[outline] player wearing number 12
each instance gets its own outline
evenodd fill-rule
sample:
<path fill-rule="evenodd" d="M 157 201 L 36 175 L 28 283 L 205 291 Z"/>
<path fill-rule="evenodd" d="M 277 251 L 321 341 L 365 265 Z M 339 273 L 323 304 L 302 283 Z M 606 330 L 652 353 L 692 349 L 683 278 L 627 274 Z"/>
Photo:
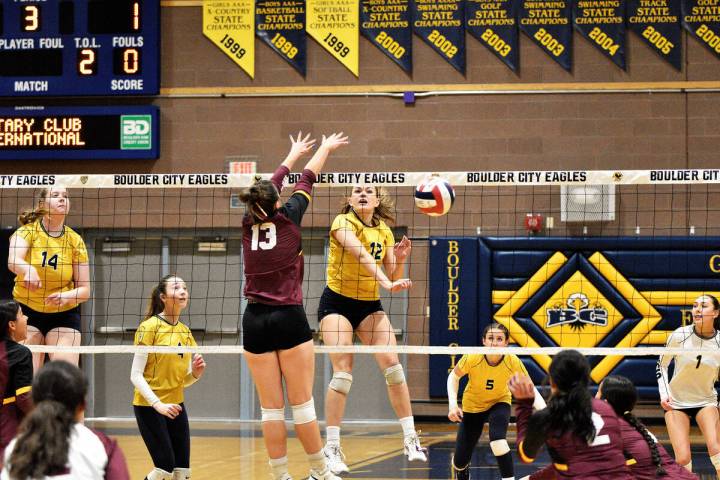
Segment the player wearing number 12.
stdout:
<path fill-rule="evenodd" d="M 302 286 L 304 266 L 301 242 L 301 220 L 310 202 L 313 185 L 329 154 L 349 141 L 341 133 L 323 137 L 321 145 L 306 166 L 288 201 L 282 204 L 279 197 L 283 182 L 296 160 L 311 150 L 315 141 L 299 134 L 292 142 L 290 153 L 274 173 L 271 180 L 260 180 L 239 195 L 248 208 L 242 221 L 245 280 L 244 296 L 249 300 L 242 319 L 245 356 L 260 400 L 262 427 L 273 480 L 291 480 L 288 469 L 283 383 L 284 379 L 297 435 L 310 461 L 310 480 L 337 480 L 326 464 L 312 395 L 315 357 L 312 337 L 302 302 Z"/>
<path fill-rule="evenodd" d="M 664 355 L 660 357 L 657 368 L 657 373 L 661 404 L 665 412 L 665 419 L 676 462 L 692 472 L 692 467 L 690 447 L 690 422 L 694 418 L 705 438 L 711 462 L 720 476 L 720 420 L 717 407 L 717 393 L 714 386 L 720 372 L 720 355 L 699 355 L 695 353 L 677 355 Z M 679 328 L 670 335 L 666 346 L 671 348 L 702 349 L 720 349 L 720 305 L 714 296 L 705 294 L 697 298 L 693 304 L 692 311 L 693 324 Z M 668 374 L 668 366 L 674 358 L 674 372 L 671 380 Z"/>
<path fill-rule="evenodd" d="M 8 269 L 16 274 L 13 296 L 28 317 L 28 328 L 26 345 L 42 344 L 68 346 L 79 346 L 81 339 L 80 304 L 88 300 L 90 296 L 90 288 L 88 256 L 85 244 L 80 235 L 64 224 L 70 209 L 70 200 L 65 187 L 56 186 L 40 190 L 33 209 L 18 216 L 21 225 L 9 240 Z M 78 353 L 50 353 L 50 360 L 64 360 L 77 365 Z M 45 354 L 33 354 L 34 372 L 38 371 L 43 362 Z"/>

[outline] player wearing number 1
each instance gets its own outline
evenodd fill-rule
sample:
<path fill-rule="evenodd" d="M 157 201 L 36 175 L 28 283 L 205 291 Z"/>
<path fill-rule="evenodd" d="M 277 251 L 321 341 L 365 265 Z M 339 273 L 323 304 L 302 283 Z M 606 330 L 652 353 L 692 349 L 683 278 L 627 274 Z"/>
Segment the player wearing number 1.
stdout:
<path fill-rule="evenodd" d="M 16 274 L 13 296 L 28 317 L 28 328 L 26 345 L 44 344 L 48 345 L 77 346 L 81 343 L 81 325 L 79 305 L 90 298 L 90 288 L 88 254 L 82 238 L 72 229 L 64 224 L 70 209 L 70 200 L 65 187 L 55 186 L 40 191 L 33 209 L 18 216 L 22 226 L 10 237 L 8 260 L 8 269 Z M 50 353 L 50 360 L 64 360 L 77 365 L 78 353 Z M 44 354 L 33 354 L 34 372 L 38 371 L 44 360 Z"/>
<path fill-rule="evenodd" d="M 281 185 L 295 162 L 312 148 L 314 141 L 299 134 L 296 140 L 291 137 L 292 147 L 287 157 L 277 169 L 270 180 L 260 180 L 239 195 L 248 208 L 242 222 L 244 270 L 246 280 L 244 294 L 248 301 L 243 317 L 243 341 L 246 359 L 260 400 L 262 425 L 273 480 L 289 480 L 284 405 L 283 378 L 285 383 L 297 435 L 309 458 L 311 480 L 337 480 L 326 464 L 312 396 L 315 358 L 312 337 L 302 302 L 303 261 L 300 224 L 310 202 L 313 185 L 329 154 L 349 141 L 341 133 L 324 137 L 320 146 L 306 166 L 291 196 L 285 204 L 280 203 Z"/>
<path fill-rule="evenodd" d="M 545 409 L 532 413 L 535 388 L 527 375 L 514 374 L 508 385 L 513 396 L 518 402 L 516 411 L 518 436 L 518 454 L 522 462 L 531 463 L 542 445 L 547 444 L 557 479 L 608 480 L 630 480 L 634 478 L 630 472 L 624 455 L 620 421 L 610 405 L 591 396 L 588 390 L 590 367 L 586 358 L 577 351 L 565 350 L 554 357 L 549 368 L 550 383 L 552 392 Z"/>
<path fill-rule="evenodd" d="M 720 475 L 720 420 L 717 407 L 717 393 L 714 386 L 720 372 L 720 355 L 688 353 L 679 355 L 664 355 L 660 357 L 657 368 L 657 373 L 661 404 L 665 412 L 665 419 L 676 462 L 692 472 L 692 467 L 689 436 L 691 419 L 695 419 L 705 438 L 711 462 Z M 695 299 L 692 309 L 693 324 L 678 328 L 668 338 L 666 347 L 693 349 L 720 349 L 720 305 L 716 297 L 706 294 Z M 674 372 L 671 380 L 669 377 L 668 367 L 674 358 Z"/>

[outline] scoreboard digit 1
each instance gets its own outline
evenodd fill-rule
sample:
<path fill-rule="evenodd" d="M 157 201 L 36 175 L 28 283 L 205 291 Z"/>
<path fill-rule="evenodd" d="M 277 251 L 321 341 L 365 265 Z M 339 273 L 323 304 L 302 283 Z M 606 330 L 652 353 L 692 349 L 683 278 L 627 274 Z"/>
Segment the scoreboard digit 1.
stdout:
<path fill-rule="evenodd" d="M 25 0 L 21 2 L 3 1 L 0 5 L 0 96 L 155 95 L 159 93 L 159 43 L 160 39 L 159 0 Z"/>

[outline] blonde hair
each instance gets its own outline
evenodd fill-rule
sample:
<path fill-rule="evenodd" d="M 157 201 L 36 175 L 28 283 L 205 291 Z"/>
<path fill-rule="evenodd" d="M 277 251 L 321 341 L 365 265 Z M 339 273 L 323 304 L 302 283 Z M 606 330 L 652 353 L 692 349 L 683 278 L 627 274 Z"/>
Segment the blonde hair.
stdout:
<path fill-rule="evenodd" d="M 34 207 L 28 210 L 23 211 L 18 217 L 18 220 L 21 225 L 25 225 L 36 221 L 49 213 L 49 211 L 44 204 L 50 189 L 47 186 L 39 191 L 34 200 Z"/>
<path fill-rule="evenodd" d="M 381 220 L 392 223 L 396 222 L 392 212 L 394 209 L 394 202 L 387 189 L 383 187 L 373 186 L 374 189 L 379 202 L 378 206 L 374 208 L 372 220 L 373 224 L 377 224 Z M 352 208 L 346 200 L 341 210 L 342 215 L 350 212 Z"/>

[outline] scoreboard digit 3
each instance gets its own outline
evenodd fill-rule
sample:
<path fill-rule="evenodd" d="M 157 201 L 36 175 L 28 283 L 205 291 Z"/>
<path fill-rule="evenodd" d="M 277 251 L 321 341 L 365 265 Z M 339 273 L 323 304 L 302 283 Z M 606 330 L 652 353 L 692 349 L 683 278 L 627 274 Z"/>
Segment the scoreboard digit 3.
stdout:
<path fill-rule="evenodd" d="M 10 1 L 4 0 L 0 5 L 0 96 L 155 95 L 159 93 L 159 0 L 38 0 Z"/>

